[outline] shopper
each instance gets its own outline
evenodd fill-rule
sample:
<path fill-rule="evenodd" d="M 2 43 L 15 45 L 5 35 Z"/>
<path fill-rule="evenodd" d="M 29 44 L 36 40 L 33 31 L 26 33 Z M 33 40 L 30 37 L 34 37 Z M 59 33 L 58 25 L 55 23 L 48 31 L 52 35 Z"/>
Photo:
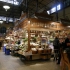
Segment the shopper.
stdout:
<path fill-rule="evenodd" d="M 69 48 L 70 48 L 70 35 L 69 33 L 65 41 L 65 45 L 64 49 Z"/>
<path fill-rule="evenodd" d="M 69 33 L 65 41 L 65 45 L 64 50 L 66 51 L 68 59 L 69 59 L 69 63 L 70 61 L 70 35 Z"/>
<path fill-rule="evenodd" d="M 58 52 L 58 48 L 59 40 L 57 36 L 56 36 L 53 42 L 54 52 L 54 60 L 57 60 Z"/>
<path fill-rule="evenodd" d="M 59 42 L 58 53 L 58 57 L 57 64 L 60 64 L 61 59 L 61 55 L 63 51 L 64 45 L 65 47 L 65 42 L 64 38 L 59 38 Z"/>
<path fill-rule="evenodd" d="M 0 42 L 0 50 L 2 46 L 2 42 Z"/>

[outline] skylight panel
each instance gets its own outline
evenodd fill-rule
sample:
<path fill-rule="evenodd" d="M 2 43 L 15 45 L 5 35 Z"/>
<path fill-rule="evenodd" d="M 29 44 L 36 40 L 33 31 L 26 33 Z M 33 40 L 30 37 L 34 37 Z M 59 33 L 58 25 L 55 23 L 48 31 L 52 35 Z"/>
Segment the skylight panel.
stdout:
<path fill-rule="evenodd" d="M 19 2 L 16 0 L 14 0 L 14 3 L 13 0 L 0 0 L 0 1 L 12 4 L 17 5 L 19 5 Z"/>
<path fill-rule="evenodd" d="M 60 10 L 61 9 L 61 5 L 59 5 L 61 4 L 57 5 L 57 10 Z"/>
<path fill-rule="evenodd" d="M 56 7 L 54 7 L 51 9 L 51 13 L 57 12 L 56 11 Z"/>

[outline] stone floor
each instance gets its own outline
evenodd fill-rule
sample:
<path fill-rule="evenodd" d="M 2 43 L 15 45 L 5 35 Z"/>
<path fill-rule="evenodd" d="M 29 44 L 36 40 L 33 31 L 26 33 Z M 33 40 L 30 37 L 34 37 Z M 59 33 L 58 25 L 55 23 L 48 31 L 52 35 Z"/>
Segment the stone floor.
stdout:
<path fill-rule="evenodd" d="M 0 70 L 60 70 L 60 65 L 57 65 L 56 62 L 52 61 L 54 60 L 44 61 L 32 61 L 22 62 L 18 57 L 14 57 L 10 55 L 5 55 L 3 51 L 2 53 L 0 50 Z"/>

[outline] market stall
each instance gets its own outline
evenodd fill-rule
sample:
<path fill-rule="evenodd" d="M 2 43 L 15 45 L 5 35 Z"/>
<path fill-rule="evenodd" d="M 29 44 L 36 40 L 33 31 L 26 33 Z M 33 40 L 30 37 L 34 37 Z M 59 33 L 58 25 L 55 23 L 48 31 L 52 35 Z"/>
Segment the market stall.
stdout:
<path fill-rule="evenodd" d="M 10 46 L 11 48 L 9 49 L 16 51 L 13 49 L 18 49 L 17 52 L 19 55 L 27 60 L 42 59 L 50 59 L 51 57 L 52 52 L 53 54 L 53 41 L 55 37 L 55 36 L 59 36 L 64 35 L 63 37 L 65 38 L 67 33 L 70 32 L 67 30 L 70 30 L 70 29 L 66 30 L 65 28 L 66 28 L 62 23 L 54 22 L 50 20 L 41 18 L 26 18 L 26 15 L 23 15 L 21 19 L 20 17 L 20 20 L 16 21 L 15 26 L 16 27 L 14 27 L 12 32 L 9 32 L 8 36 L 10 37 L 9 44 L 10 42 Z"/>
<path fill-rule="evenodd" d="M 53 44 L 52 43 L 56 35 L 59 35 L 59 31 L 63 30 L 64 28 L 65 27 L 61 24 L 56 22 L 53 22 L 48 20 L 33 18 L 28 18 L 30 19 L 26 19 L 21 23 L 17 26 L 20 30 L 20 27 L 22 31 L 23 29 L 23 33 L 22 34 L 24 33 L 24 37 L 22 36 L 23 38 L 23 40 L 24 44 L 22 44 L 26 46 L 23 46 L 27 49 L 24 50 L 24 47 L 22 51 L 22 48 L 19 52 L 18 50 L 18 53 L 23 56 L 27 59 L 29 60 L 40 59 L 50 59 L 51 57 L 52 50 L 53 48 Z"/>

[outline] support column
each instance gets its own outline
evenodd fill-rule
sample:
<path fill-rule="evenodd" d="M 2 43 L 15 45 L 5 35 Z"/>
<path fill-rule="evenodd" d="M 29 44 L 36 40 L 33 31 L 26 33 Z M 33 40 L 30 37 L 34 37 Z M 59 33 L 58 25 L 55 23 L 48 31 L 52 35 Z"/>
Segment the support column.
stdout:
<path fill-rule="evenodd" d="M 13 26 L 14 24 L 14 0 L 13 1 Z"/>
<path fill-rule="evenodd" d="M 64 2 L 66 0 L 62 0 L 63 2 L 62 1 L 63 5 L 63 16 L 65 19 L 65 13 Z"/>
<path fill-rule="evenodd" d="M 26 9 L 27 17 L 29 17 L 28 5 L 28 0 L 25 0 Z"/>
<path fill-rule="evenodd" d="M 36 0 L 36 12 L 38 12 L 38 0 Z"/>
<path fill-rule="evenodd" d="M 65 11 L 64 4 L 64 0 L 62 0 L 63 10 L 63 16 L 65 19 Z"/>
<path fill-rule="evenodd" d="M 58 21 L 58 16 L 57 5 L 58 0 L 55 0 L 56 8 L 56 21 Z"/>
<path fill-rule="evenodd" d="M 27 51 L 30 51 L 31 50 L 30 41 L 30 19 L 28 22 L 28 47 Z"/>

